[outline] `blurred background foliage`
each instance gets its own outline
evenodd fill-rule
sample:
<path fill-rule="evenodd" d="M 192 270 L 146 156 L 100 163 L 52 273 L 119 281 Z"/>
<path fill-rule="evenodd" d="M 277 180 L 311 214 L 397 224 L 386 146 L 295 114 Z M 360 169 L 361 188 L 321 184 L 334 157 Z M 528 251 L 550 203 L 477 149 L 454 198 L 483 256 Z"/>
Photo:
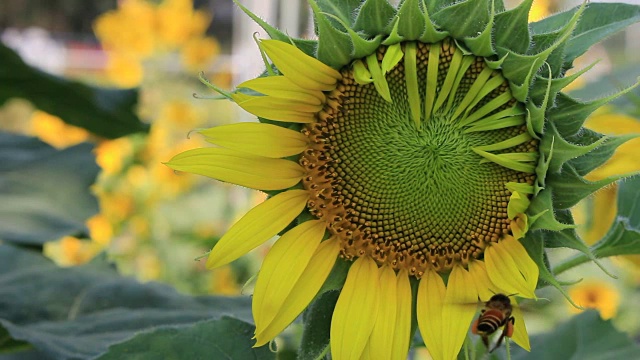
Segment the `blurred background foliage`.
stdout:
<path fill-rule="evenodd" d="M 82 214 L 66 219 L 69 226 L 26 235 L 0 229 L 0 244 L 15 242 L 39 248 L 60 267 L 85 269 L 108 260 L 116 263 L 119 272 L 144 282 L 152 280 L 171 285 L 182 293 L 193 295 L 238 295 L 251 292 L 250 286 L 243 288 L 257 270 L 268 244 L 228 266 L 210 271 L 199 260 L 233 222 L 266 195 L 188 174 L 176 174 L 162 163 L 181 151 L 205 145 L 194 130 L 237 121 L 248 121 L 252 118 L 227 101 L 203 100 L 213 95 L 198 80 L 198 72 L 223 89 L 260 74 L 262 62 L 250 34 L 258 29 L 234 8 L 231 0 L 137 0 L 103 1 L 61 0 L 44 2 L 36 0 L 5 0 L 0 3 L 1 60 L 0 129 L 7 144 L 25 144 L 48 156 L 84 152 L 91 154 L 89 160 L 67 163 L 68 171 L 85 173 L 88 198 Z M 567 281 L 584 279 L 570 288 L 570 296 L 581 306 L 597 309 L 603 319 L 612 319 L 615 326 L 640 341 L 640 255 L 626 255 L 603 261 L 605 265 L 618 279 L 612 279 L 590 262 L 564 274 Z M 640 73 L 638 63 L 640 44 L 635 35 L 640 29 L 636 25 L 589 51 L 575 67 L 580 70 L 600 58 L 598 65 L 572 86 L 573 95 L 585 99 L 595 98 L 632 84 Z M 574 214 L 582 237 L 591 245 L 608 232 L 617 214 L 618 184 L 605 188 L 576 206 Z M 640 90 L 636 89 L 594 114 L 585 125 L 604 134 L 640 134 Z M 312 33 L 310 16 L 303 1 L 252 1 L 241 1 L 270 22 L 288 30 L 293 37 Z M 531 334 L 547 332 L 577 311 L 554 290 L 542 289 L 539 296 L 552 300 L 527 305 L 537 314 L 526 319 Z M 623 145 L 604 167 L 590 174 L 590 180 L 640 170 L 640 138 Z M 532 22 L 574 5 L 578 2 L 536 0 L 530 18 Z M 14 209 L 6 199 L 0 215 L 31 214 L 31 209 Z M 42 216 L 75 210 L 61 202 Z M 285 334 L 282 353 L 297 345 Z M 85 196 L 70 188 L 63 196 L 75 199 Z M 38 169 L 23 167 L 36 176 L 51 176 Z M 554 250 L 551 258 L 565 258 L 569 252 Z M 6 145 L 0 158 L 17 155 Z M 18 163 L 2 162 L 0 173 Z M 419 348 L 414 354 L 418 358 L 428 356 Z M 0 196 L 17 201 L 0 189 Z M 98 166 L 94 171 L 89 164 L 92 158 Z M 46 188 L 34 193 L 47 196 Z M 0 223 L 10 228 L 10 219 Z M 12 179 L 17 185 L 25 179 Z"/>

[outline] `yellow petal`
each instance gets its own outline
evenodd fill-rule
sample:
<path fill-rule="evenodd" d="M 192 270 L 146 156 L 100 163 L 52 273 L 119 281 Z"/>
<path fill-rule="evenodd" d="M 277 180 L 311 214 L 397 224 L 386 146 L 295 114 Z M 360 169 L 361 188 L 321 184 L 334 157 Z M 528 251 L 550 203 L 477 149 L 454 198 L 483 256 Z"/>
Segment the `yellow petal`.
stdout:
<path fill-rule="evenodd" d="M 523 316 L 522 312 L 520 308 L 517 304 L 515 297 L 510 297 L 513 306 L 512 315 L 515 321 L 514 327 L 514 331 L 512 337 L 513 341 L 525 350 L 530 351 L 531 348 L 528 335 Z"/>
<path fill-rule="evenodd" d="M 393 340 L 392 351 L 390 359 L 406 359 L 410 344 L 411 336 L 412 301 L 412 296 L 413 298 L 408 272 L 405 270 L 401 270 L 397 276 L 397 306 L 395 332 Z"/>
<path fill-rule="evenodd" d="M 395 331 L 398 301 L 397 290 L 397 280 L 394 270 L 387 266 L 383 266 L 380 270 L 380 297 L 377 318 L 370 337 L 368 347 L 371 353 L 371 358 L 386 359 L 392 359 L 391 354 L 393 342 L 396 336 Z"/>
<path fill-rule="evenodd" d="M 318 220 L 305 222 L 290 230 L 281 237 L 269 251 L 260 269 L 253 295 L 252 310 L 256 326 L 256 332 L 261 332 L 273 319 L 310 261 L 321 241 L 325 232 L 325 222 Z"/>
<path fill-rule="evenodd" d="M 471 322 L 476 312 L 476 306 L 473 306 L 477 301 L 478 296 L 472 276 L 460 265 L 455 265 L 452 270 L 449 277 L 442 316 L 444 325 L 443 332 L 443 355 L 442 359 L 456 359 L 466 336 Z"/>
<path fill-rule="evenodd" d="M 417 302 L 417 319 L 419 328 L 424 341 L 433 359 L 439 360 L 443 359 L 443 339 L 442 335 L 443 325 L 443 318 L 442 314 L 446 289 L 445 285 L 439 274 L 430 269 L 422 278 L 419 284 Z"/>
<path fill-rule="evenodd" d="M 512 256 L 507 250 L 503 243 L 505 239 L 499 243 L 488 246 L 485 250 L 485 262 L 488 274 L 492 282 L 509 293 L 513 294 L 517 294 L 522 297 L 534 298 L 535 284 L 532 288 L 524 275 L 520 271 L 516 262 Z"/>
<path fill-rule="evenodd" d="M 351 267 L 333 313 L 330 332 L 332 358 L 338 360 L 359 360 L 361 356 L 373 329 L 378 311 L 379 300 L 381 293 L 380 289 L 378 268 L 374 260 L 366 256 L 356 260 Z"/>
<path fill-rule="evenodd" d="M 484 262 L 480 261 L 471 261 L 469 264 L 469 272 L 476 286 L 476 290 L 478 294 L 479 299 L 486 302 L 495 294 L 503 292 L 491 281 L 487 272 Z"/>
<path fill-rule="evenodd" d="M 326 97 L 322 91 L 307 89 L 301 87 L 292 82 L 290 79 L 284 76 L 268 76 L 249 80 L 237 85 L 237 88 L 247 88 L 269 96 L 303 102 L 312 105 L 317 105 L 324 104 L 326 100 Z"/>
<path fill-rule="evenodd" d="M 288 188 L 298 183 L 305 174 L 305 170 L 295 162 L 282 159 L 276 159 L 242 153 L 232 150 L 221 148 L 198 148 L 183 152 L 173 157 L 166 165 L 175 170 L 189 172 L 210 177 L 222 181 L 260 190 L 278 190 Z"/>
<path fill-rule="evenodd" d="M 278 194 L 252 209 L 246 214 L 227 231 L 213 248 L 206 263 L 207 268 L 215 268 L 226 264 L 240 257 L 271 238 L 281 231 L 295 219 L 305 207 L 308 196 L 307 190 L 289 190 Z"/>
<path fill-rule="evenodd" d="M 236 103 L 245 110 L 257 116 L 271 120 L 286 122 L 305 123 L 310 123 L 315 121 L 314 114 L 322 109 L 322 105 L 310 105 L 295 101 L 267 96 L 252 96 L 239 93 L 235 93 L 230 95 Z"/>
<path fill-rule="evenodd" d="M 342 79 L 340 73 L 327 65 L 316 59 L 307 55 L 296 47 L 290 44 L 276 40 L 261 40 L 260 45 L 279 70 L 284 75 L 299 86 L 307 89 L 325 91 L 333 90 L 338 79 Z"/>
<path fill-rule="evenodd" d="M 288 296 L 284 301 L 273 321 L 266 326 L 263 330 L 256 329 L 256 342 L 255 347 L 261 346 L 269 342 L 287 327 L 308 305 L 318 292 L 325 281 L 334 265 L 340 250 L 340 242 L 336 239 L 330 239 L 320 244 L 309 263 L 290 292 Z"/>
<path fill-rule="evenodd" d="M 262 123 L 245 122 L 218 126 L 209 129 L 198 131 L 206 137 L 208 142 L 233 150 L 271 158 L 280 158 L 299 154 L 307 148 L 308 144 L 308 139 L 302 133 L 274 125 Z"/>
<path fill-rule="evenodd" d="M 538 281 L 539 271 L 537 264 L 533 261 L 520 241 L 512 237 L 507 237 L 501 242 L 505 249 L 514 260 L 520 272 L 525 278 L 530 289 L 535 290 Z"/>

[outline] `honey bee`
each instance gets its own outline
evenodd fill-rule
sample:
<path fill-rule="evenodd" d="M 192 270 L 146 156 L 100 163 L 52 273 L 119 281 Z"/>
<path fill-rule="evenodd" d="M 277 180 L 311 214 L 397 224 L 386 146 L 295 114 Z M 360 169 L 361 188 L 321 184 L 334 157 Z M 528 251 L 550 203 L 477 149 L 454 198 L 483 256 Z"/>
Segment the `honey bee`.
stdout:
<path fill-rule="evenodd" d="M 512 315 L 512 306 L 508 295 L 500 294 L 495 294 L 486 302 L 478 318 L 473 324 L 471 329 L 472 333 L 480 336 L 485 346 L 489 349 L 489 337 L 502 326 L 503 330 L 495 346 L 489 351 L 490 353 L 500 346 L 505 336 L 510 337 L 513 335 L 515 319 Z"/>

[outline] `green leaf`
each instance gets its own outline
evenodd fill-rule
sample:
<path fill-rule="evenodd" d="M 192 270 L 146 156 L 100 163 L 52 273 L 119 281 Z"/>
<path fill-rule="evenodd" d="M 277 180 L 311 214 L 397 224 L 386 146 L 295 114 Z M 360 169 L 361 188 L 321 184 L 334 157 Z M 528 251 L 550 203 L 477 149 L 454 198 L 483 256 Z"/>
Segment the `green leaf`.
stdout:
<path fill-rule="evenodd" d="M 303 315 L 304 328 L 298 356 L 298 360 L 311 360 L 318 359 L 326 350 L 329 345 L 330 329 L 332 315 L 340 293 L 339 291 L 328 291 L 317 298 L 305 311 Z"/>
<path fill-rule="evenodd" d="M 611 256 L 640 254 L 640 207 L 636 205 L 640 202 L 640 175 L 620 182 L 618 190 L 618 213 L 615 222 L 604 237 L 590 248 L 596 258 L 602 258 Z M 591 259 L 583 253 L 566 260 L 554 268 L 555 273 L 560 273 L 589 261 Z"/>
<path fill-rule="evenodd" d="M 96 164 L 92 145 L 85 143 L 62 150 L 58 150 L 34 138 L 18 135 L 0 133 L 0 239 L 9 242 L 34 245 L 40 245 L 48 241 L 56 240 L 63 236 L 71 234 L 86 233 L 85 220 L 97 213 L 99 209 L 96 198 L 92 194 L 90 188 L 99 173 L 99 168 Z"/>
<path fill-rule="evenodd" d="M 174 359 L 254 359 L 258 360 L 275 359 L 275 353 L 271 351 L 267 345 L 257 348 L 252 348 L 254 342 L 252 339 L 255 326 L 240 320 L 228 317 L 224 317 L 220 319 L 208 320 L 185 326 L 158 329 L 139 334 L 126 341 L 110 346 L 107 352 L 96 359 L 103 360 L 133 359 L 137 360 Z"/>
<path fill-rule="evenodd" d="M 455 39 L 462 39 L 468 37 L 475 37 L 486 28 L 491 16 L 490 11 L 490 4 L 489 0 L 476 0 L 472 1 L 467 1 L 459 2 L 443 8 L 437 12 L 429 12 L 432 16 L 434 22 L 448 30 Z"/>
<path fill-rule="evenodd" d="M 582 99 L 595 99 L 604 97 L 609 94 L 616 93 L 622 89 L 630 87 L 637 82 L 640 75 L 640 64 L 634 63 L 623 65 L 617 65 L 613 67 L 612 72 L 605 74 L 594 81 L 590 82 L 588 86 L 585 86 L 570 92 L 571 96 Z M 630 92 L 611 101 L 609 105 L 615 108 L 617 113 L 623 113 L 633 115 L 640 118 L 640 88 L 635 88 Z"/>
<path fill-rule="evenodd" d="M 606 321 L 602 320 L 597 311 L 590 310 L 573 317 L 568 321 L 555 327 L 553 331 L 540 335 L 531 336 L 531 352 L 529 353 L 517 347 L 512 347 L 512 360 L 536 360 L 540 359 L 553 360 L 577 359 L 584 360 L 604 360 L 635 359 L 640 352 L 640 348 L 632 342 L 628 335 L 617 330 L 610 320 Z"/>
<path fill-rule="evenodd" d="M 572 61 L 584 53 L 593 45 L 622 30 L 631 25 L 640 21 L 640 6 L 622 3 L 590 3 L 581 18 L 580 21 L 568 43 L 565 53 L 566 68 L 570 68 Z"/>
<path fill-rule="evenodd" d="M 359 0 L 343 0 L 339 1 L 325 0 L 316 0 L 318 5 L 322 12 L 325 12 L 334 15 L 339 18 L 343 22 L 351 27 L 353 26 L 354 16 L 356 11 L 360 5 L 361 1 Z"/>
<path fill-rule="evenodd" d="M 359 31 L 363 31 L 370 36 L 374 36 L 378 34 L 388 34 L 391 30 L 391 19 L 396 15 L 396 9 L 385 0 L 369 0 L 364 2 L 358 13 L 354 27 L 354 30 Z"/>
<path fill-rule="evenodd" d="M 591 3 L 586 8 L 577 26 L 568 42 L 564 52 L 565 63 L 563 68 L 567 69 L 571 67 L 573 60 L 584 53 L 589 48 L 593 45 L 636 22 L 640 21 L 640 6 L 621 3 Z M 560 13 L 554 15 L 537 22 L 531 24 L 531 29 L 532 33 L 537 34 L 549 33 L 560 28 L 574 15 L 578 8 L 579 7 Z"/>
<path fill-rule="evenodd" d="M 0 325 L 10 333 L 12 339 L 28 342 L 38 350 L 55 358 L 74 359 L 94 358 L 106 352 L 110 345 L 124 341 L 143 331 L 147 331 L 159 326 L 190 326 L 200 321 L 218 319 L 227 315 L 251 324 L 250 301 L 249 297 L 193 297 L 182 295 L 166 285 L 155 283 L 141 284 L 134 280 L 119 276 L 114 268 L 101 257 L 82 267 L 60 268 L 38 253 L 4 244 L 0 246 Z M 205 343 L 194 343 L 193 346 L 210 346 Z"/>
<path fill-rule="evenodd" d="M 495 45 L 506 48 L 514 52 L 523 54 L 527 51 L 530 44 L 530 37 L 528 25 L 528 16 L 533 0 L 526 0 L 513 9 L 497 14 L 495 18 L 494 33 Z"/>
<path fill-rule="evenodd" d="M 27 99 L 39 109 L 59 117 L 67 123 L 80 127 L 100 136 L 108 138 L 115 138 L 134 133 L 148 130 L 148 125 L 141 122 L 135 114 L 138 98 L 138 91 L 134 89 L 123 90 L 102 88 L 86 85 L 79 82 L 66 80 L 40 71 L 24 63 L 17 54 L 0 43 L 0 105 L 9 99 L 17 97 Z"/>
<path fill-rule="evenodd" d="M 603 143 L 592 151 L 585 155 L 573 159 L 568 162 L 576 171 L 580 175 L 584 176 L 604 163 L 611 158 L 617 148 L 628 141 L 638 137 L 639 135 L 633 134 L 605 137 L 603 135 L 588 129 L 584 128 L 579 134 L 570 140 L 585 145 L 592 144 L 601 139 L 606 139 Z"/>
<path fill-rule="evenodd" d="M 553 189 L 553 200 L 554 208 L 559 209 L 566 209 L 575 205 L 580 201 L 599 189 L 616 181 L 625 176 L 622 175 L 611 176 L 597 181 L 589 181 L 580 176 L 575 169 L 568 165 L 565 165 L 561 173 L 557 174 L 548 174 L 547 182 Z"/>
<path fill-rule="evenodd" d="M 554 287 L 572 304 L 577 307 L 560 282 L 555 277 L 551 270 L 544 247 L 544 241 L 542 236 L 542 232 L 538 231 L 534 232 L 530 231 L 521 242 L 527 251 L 532 260 L 536 263 L 539 269 L 539 278 L 536 288 L 541 288 L 550 285 Z"/>
<path fill-rule="evenodd" d="M 596 148 L 601 145 L 608 139 L 606 138 L 602 138 L 587 145 L 577 145 L 569 142 L 562 137 L 558 132 L 554 124 L 550 123 L 545 130 L 545 135 L 541 141 L 540 148 L 546 153 L 550 153 L 552 146 L 553 148 L 553 155 L 550 161 L 549 167 L 549 171 L 553 173 L 559 172 L 563 165 L 570 160 L 580 157 L 591 152 Z"/>
<path fill-rule="evenodd" d="M 314 21 L 316 25 L 319 38 L 317 53 L 317 58 L 326 64 L 336 69 L 338 69 L 347 64 L 351 61 L 351 56 L 354 47 L 350 35 L 338 29 L 331 23 L 330 18 L 325 15 L 314 0 L 310 0 L 309 3 L 312 9 L 314 16 Z"/>
<path fill-rule="evenodd" d="M 400 6 L 398 10 L 397 31 L 402 38 L 406 40 L 417 40 L 425 30 L 425 19 L 418 0 L 405 0 Z"/>

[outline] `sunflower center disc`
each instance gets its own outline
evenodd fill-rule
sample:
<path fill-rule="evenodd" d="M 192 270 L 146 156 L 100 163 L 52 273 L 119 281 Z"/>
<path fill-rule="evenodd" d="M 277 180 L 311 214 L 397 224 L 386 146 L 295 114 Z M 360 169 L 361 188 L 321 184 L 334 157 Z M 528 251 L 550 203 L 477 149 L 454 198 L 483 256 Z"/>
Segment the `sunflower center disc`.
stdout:
<path fill-rule="evenodd" d="M 314 145 L 303 153 L 300 161 L 309 174 L 303 182 L 312 195 L 307 207 L 313 215 L 326 221 L 328 230 L 342 240 L 342 255 L 347 259 L 368 254 L 381 264 L 387 263 L 398 269 L 405 269 L 420 277 L 429 265 L 440 271 L 449 270 L 455 262 L 467 263 L 472 258 L 481 257 L 488 242 L 496 242 L 510 231 L 507 207 L 511 193 L 505 186 L 506 182 L 532 183 L 536 179 L 532 174 L 516 171 L 487 160 L 474 152 L 471 148 L 502 142 L 526 132 L 526 127 L 521 125 L 486 131 L 469 131 L 458 125 L 461 115 L 454 116 L 465 95 L 486 65 L 483 58 L 474 58 L 459 82 L 449 107 L 443 105 L 428 118 L 423 115 L 419 124 L 412 119 L 404 64 L 401 60 L 386 75 L 392 102 L 385 101 L 373 84 L 358 84 L 350 67 L 342 70 L 343 79 L 328 97 L 327 105 L 317 116 L 317 122 L 303 130 Z M 418 43 L 416 52 L 418 85 L 421 101 L 425 103 L 429 45 Z M 443 85 L 454 51 L 460 51 L 446 41 L 439 45 L 438 89 Z M 506 81 L 468 110 L 472 111 L 510 90 Z M 508 152 L 530 152 L 535 141 L 511 147 Z M 377 53 L 379 63 L 383 59 L 386 48 L 382 46 Z M 510 99 L 509 103 L 496 109 L 494 113 L 514 104 L 516 100 Z"/>

